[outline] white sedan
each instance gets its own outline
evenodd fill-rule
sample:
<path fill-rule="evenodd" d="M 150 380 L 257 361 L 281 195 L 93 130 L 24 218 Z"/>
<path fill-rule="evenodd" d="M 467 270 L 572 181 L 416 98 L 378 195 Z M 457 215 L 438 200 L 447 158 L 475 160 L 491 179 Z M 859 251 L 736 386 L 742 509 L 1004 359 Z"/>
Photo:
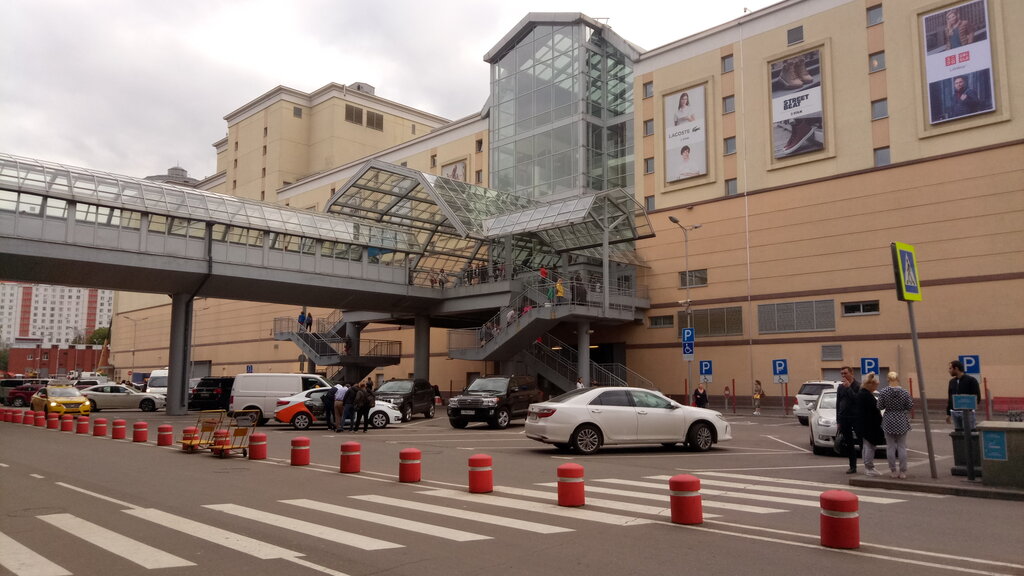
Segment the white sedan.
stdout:
<path fill-rule="evenodd" d="M 128 387 L 116 384 L 99 384 L 82 389 L 81 393 L 89 399 L 93 411 L 98 411 L 104 409 L 140 409 L 145 412 L 151 412 L 164 407 L 165 403 L 165 396 L 157 393 L 143 393 Z"/>
<path fill-rule="evenodd" d="M 720 412 L 682 405 L 657 392 L 640 388 L 618 387 L 594 387 L 573 390 L 544 402 L 530 405 L 525 427 L 526 437 L 542 442 L 552 444 L 561 449 L 571 448 L 579 454 L 592 454 L 604 445 L 637 444 L 661 444 L 665 446 L 684 443 L 693 450 L 707 451 L 717 442 L 731 440 L 731 427 Z"/>
<path fill-rule="evenodd" d="M 298 393 L 288 397 L 278 399 L 276 403 L 275 419 L 280 422 L 292 425 L 296 430 L 306 430 L 315 422 L 325 422 L 324 408 L 322 398 L 330 389 L 326 387 L 318 387 Z M 392 403 L 378 399 L 368 415 L 369 426 L 373 428 L 383 428 L 390 424 L 397 424 L 403 421 L 402 412 Z"/>

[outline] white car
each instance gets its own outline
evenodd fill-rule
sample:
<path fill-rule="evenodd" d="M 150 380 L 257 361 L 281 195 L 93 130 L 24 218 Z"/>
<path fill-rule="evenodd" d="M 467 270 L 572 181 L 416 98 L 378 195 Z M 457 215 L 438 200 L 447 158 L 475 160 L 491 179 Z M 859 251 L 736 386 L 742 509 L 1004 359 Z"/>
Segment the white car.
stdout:
<path fill-rule="evenodd" d="M 143 393 L 128 387 L 117 384 L 99 384 L 82 389 L 81 393 L 89 399 L 93 411 L 99 411 L 103 409 L 139 409 L 145 412 L 151 412 L 163 408 L 165 404 L 165 396 L 157 393 Z"/>
<path fill-rule="evenodd" d="M 604 445 L 637 444 L 661 444 L 667 447 L 683 442 L 694 450 L 707 451 L 717 442 L 731 440 L 731 427 L 720 412 L 682 405 L 655 391 L 640 388 L 622 387 L 592 387 L 573 390 L 544 402 L 530 405 L 525 426 L 526 437 L 542 442 L 552 444 L 561 449 L 571 448 L 579 454 L 592 454 Z"/>
<path fill-rule="evenodd" d="M 318 387 L 287 397 L 278 399 L 274 417 L 277 421 L 291 425 L 298 430 L 306 430 L 315 422 L 325 422 L 322 396 L 331 389 L 327 387 Z M 396 424 L 403 421 L 403 414 L 395 405 L 378 399 L 368 415 L 370 428 L 383 428 L 390 424 Z"/>
<path fill-rule="evenodd" d="M 801 425 L 808 425 L 810 414 L 816 404 L 818 397 L 823 391 L 830 390 L 836 390 L 841 383 L 832 381 L 812 381 L 803 383 L 796 395 L 796 399 L 793 407 L 793 411 Z"/>
<path fill-rule="evenodd" d="M 823 455 L 838 453 L 835 443 L 835 438 L 838 432 L 837 413 L 837 392 L 833 390 L 826 390 L 820 394 L 813 408 L 809 414 L 810 436 L 810 445 L 814 454 Z M 885 445 L 876 447 L 876 452 L 884 453 Z M 876 391 L 875 396 L 877 400 L 878 393 Z M 855 444 L 859 446 L 859 440 Z"/>

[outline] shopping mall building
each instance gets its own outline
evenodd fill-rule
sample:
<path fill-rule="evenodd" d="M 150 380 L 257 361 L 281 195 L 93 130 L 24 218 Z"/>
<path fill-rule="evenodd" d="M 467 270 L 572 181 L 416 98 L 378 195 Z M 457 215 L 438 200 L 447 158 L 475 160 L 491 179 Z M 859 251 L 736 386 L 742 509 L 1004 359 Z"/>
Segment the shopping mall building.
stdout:
<path fill-rule="evenodd" d="M 930 397 L 944 403 L 949 360 L 975 355 L 992 396 L 1024 396 L 1024 63 L 1024 4 L 1015 0 L 786 0 L 728 23 L 647 51 L 583 13 L 530 13 L 481 57 L 490 64 L 490 96 L 481 109 L 453 122 L 376 95 L 400 93 L 402 87 L 330 84 L 310 94 L 279 86 L 226 115 L 227 137 L 215 143 L 218 173 L 197 185 L 212 192 L 406 227 L 427 249 L 399 242 L 391 249 L 333 246 L 357 262 L 387 263 L 408 270 L 410 284 L 437 291 L 437 306 L 414 317 L 390 311 L 315 307 L 313 330 L 343 358 L 350 340 L 397 343 L 391 362 L 361 363 L 358 378 L 427 377 L 444 391 L 461 389 L 476 374 L 531 371 L 554 391 L 576 381 L 613 377 L 682 396 L 704 375 L 712 396 L 729 390 L 746 398 L 756 378 L 772 397 L 785 393 L 775 361 L 786 360 L 789 395 L 803 380 L 837 379 L 839 367 L 875 358 L 880 371 L 897 370 L 917 395 L 923 376 Z M 242 293 L 237 300 L 196 300 L 190 348 L 194 375 L 307 371 L 317 356 L 296 333 L 302 294 L 292 304 L 251 302 Z M 121 377 L 166 366 L 171 305 L 166 297 L 120 293 L 113 326 L 112 361 Z M 913 303 L 923 372 L 916 370 L 907 303 L 897 300 L 891 243 L 914 246 L 921 300 Z M 691 363 L 684 358 L 681 331 L 689 325 L 696 332 Z M 344 377 L 347 362 L 336 358 L 314 370 Z M 564 293 L 549 295 L 561 277 Z"/>

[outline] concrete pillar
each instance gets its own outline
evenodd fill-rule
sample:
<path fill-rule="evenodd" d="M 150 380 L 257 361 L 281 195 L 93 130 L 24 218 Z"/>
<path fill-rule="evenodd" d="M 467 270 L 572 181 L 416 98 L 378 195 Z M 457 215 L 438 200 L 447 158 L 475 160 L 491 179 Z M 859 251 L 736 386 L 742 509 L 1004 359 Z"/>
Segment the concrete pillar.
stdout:
<path fill-rule="evenodd" d="M 190 354 L 189 344 L 190 340 L 193 302 L 189 294 L 173 294 L 172 301 L 170 339 L 168 366 L 168 392 L 166 400 L 166 413 L 170 415 L 183 415 L 187 413 L 187 383 Z"/>
<path fill-rule="evenodd" d="M 345 322 L 346 332 L 346 336 L 349 340 L 349 354 L 353 356 L 358 356 L 360 348 L 360 336 L 363 325 L 359 323 L 351 322 Z"/>
<path fill-rule="evenodd" d="M 590 322 L 586 320 L 580 320 L 577 325 L 577 329 L 578 337 L 577 342 L 578 356 L 578 376 L 582 379 L 584 386 L 589 386 L 591 378 L 590 369 Z"/>
<path fill-rule="evenodd" d="M 430 339 L 430 323 L 429 316 L 425 315 L 418 315 L 415 317 L 414 336 L 414 378 L 421 378 L 429 381 Z"/>

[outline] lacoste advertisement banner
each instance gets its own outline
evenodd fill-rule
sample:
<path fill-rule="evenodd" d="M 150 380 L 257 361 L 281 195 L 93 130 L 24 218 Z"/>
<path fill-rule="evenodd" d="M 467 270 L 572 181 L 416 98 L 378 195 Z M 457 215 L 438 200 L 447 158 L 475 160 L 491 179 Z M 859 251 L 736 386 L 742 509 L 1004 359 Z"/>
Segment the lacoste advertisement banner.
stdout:
<path fill-rule="evenodd" d="M 665 124 L 665 173 L 667 182 L 674 182 L 697 176 L 707 174 L 707 161 L 705 87 L 701 85 L 664 96 L 663 100 Z"/>
<path fill-rule="evenodd" d="M 986 1 L 974 0 L 922 16 L 921 26 L 925 51 L 926 82 L 928 86 L 929 118 L 931 125 L 987 112 L 995 111 L 991 49 Z"/>
<path fill-rule="evenodd" d="M 772 130 L 773 158 L 779 159 L 824 149 L 825 138 L 823 120 L 823 106 L 821 52 L 817 49 L 770 63 L 772 110 Z"/>

